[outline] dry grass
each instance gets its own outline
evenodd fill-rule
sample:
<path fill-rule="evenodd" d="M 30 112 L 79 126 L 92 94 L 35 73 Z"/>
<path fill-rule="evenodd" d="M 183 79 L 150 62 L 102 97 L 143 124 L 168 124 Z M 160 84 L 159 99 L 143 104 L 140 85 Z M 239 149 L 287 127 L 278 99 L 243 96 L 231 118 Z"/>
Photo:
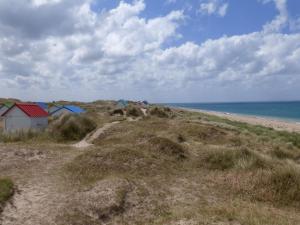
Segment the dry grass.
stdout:
<path fill-rule="evenodd" d="M 68 115 L 63 115 L 52 122 L 52 123 L 49 128 L 49 131 L 52 136 L 59 141 L 71 141 L 80 140 L 85 137 L 85 136 L 96 128 L 96 123 L 90 118 L 86 116 L 76 115 L 66 114 Z"/>

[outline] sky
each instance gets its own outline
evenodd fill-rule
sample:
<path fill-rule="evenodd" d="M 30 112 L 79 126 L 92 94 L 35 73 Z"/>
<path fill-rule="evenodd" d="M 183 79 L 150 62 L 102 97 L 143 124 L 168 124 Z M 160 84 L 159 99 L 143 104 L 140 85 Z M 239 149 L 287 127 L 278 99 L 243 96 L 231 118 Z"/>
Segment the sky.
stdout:
<path fill-rule="evenodd" d="M 300 0 L 294 0 L 126 0 L 122 1 L 112 0 L 0 0 L 0 97 L 10 97 L 34 101 L 72 100 L 85 101 L 93 101 L 99 99 L 116 99 L 147 100 L 151 102 L 213 102 L 268 101 L 300 100 Z"/>

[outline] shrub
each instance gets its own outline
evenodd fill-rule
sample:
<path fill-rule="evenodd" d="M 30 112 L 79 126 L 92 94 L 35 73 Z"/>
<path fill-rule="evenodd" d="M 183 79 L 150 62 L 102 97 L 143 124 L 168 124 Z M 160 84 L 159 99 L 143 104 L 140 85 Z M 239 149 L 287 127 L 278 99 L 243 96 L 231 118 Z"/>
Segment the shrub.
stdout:
<path fill-rule="evenodd" d="M 117 109 L 113 110 L 110 114 L 113 115 L 124 115 L 124 113 L 122 109 Z"/>
<path fill-rule="evenodd" d="M 139 117 L 144 115 L 140 108 L 131 106 L 126 108 L 127 112 L 127 116 Z"/>
<path fill-rule="evenodd" d="M 168 118 L 169 116 L 170 111 L 169 107 L 167 111 L 165 108 L 159 107 L 153 107 L 155 108 L 151 108 L 149 112 L 151 114 L 149 115 L 156 116 L 162 118 Z"/>
<path fill-rule="evenodd" d="M 3 179 L 0 179 L 0 214 L 2 210 L 5 202 L 13 195 L 14 191 L 14 187 L 13 182 L 9 179 L 5 178 L 1 178 Z"/>
<path fill-rule="evenodd" d="M 79 115 L 75 115 L 67 114 L 68 115 L 63 115 L 60 117 L 55 121 L 53 123 L 50 129 L 51 134 L 58 140 L 61 141 L 68 140 L 66 141 L 79 140 L 85 137 L 85 136 L 96 128 L 96 124 L 93 120 L 86 116 Z"/>

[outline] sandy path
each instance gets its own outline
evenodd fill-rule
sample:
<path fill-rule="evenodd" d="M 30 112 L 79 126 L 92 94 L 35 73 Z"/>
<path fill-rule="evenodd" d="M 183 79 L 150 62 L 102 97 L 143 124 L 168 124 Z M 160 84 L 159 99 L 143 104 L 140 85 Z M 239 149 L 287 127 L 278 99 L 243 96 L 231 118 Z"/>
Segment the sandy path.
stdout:
<path fill-rule="evenodd" d="M 147 109 L 143 108 L 141 108 L 142 113 L 143 111 L 144 116 L 147 116 Z"/>
<path fill-rule="evenodd" d="M 70 193 L 65 192 L 62 188 L 63 178 L 60 173 L 62 171 L 62 167 L 68 162 L 72 160 L 82 152 L 78 151 L 71 151 L 69 150 L 62 153 L 58 153 L 40 162 L 31 162 L 38 164 L 22 172 L 26 178 L 17 180 L 15 182 L 17 190 L 10 203 L 6 205 L 0 219 L 0 225 L 46 225 L 55 224 L 55 219 L 66 202 Z"/>
<path fill-rule="evenodd" d="M 118 122 L 120 121 L 116 121 L 114 122 L 105 124 L 104 126 L 89 134 L 82 140 L 79 142 L 73 145 L 73 147 L 80 148 L 86 148 L 94 144 L 91 143 L 107 130 L 116 124 L 120 123 Z"/>

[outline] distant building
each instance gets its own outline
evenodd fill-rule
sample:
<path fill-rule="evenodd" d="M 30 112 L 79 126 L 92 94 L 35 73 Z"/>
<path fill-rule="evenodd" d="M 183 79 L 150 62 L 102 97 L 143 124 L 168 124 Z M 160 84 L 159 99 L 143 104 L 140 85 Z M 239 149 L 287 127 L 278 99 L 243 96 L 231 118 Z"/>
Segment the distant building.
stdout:
<path fill-rule="evenodd" d="M 122 99 L 118 101 L 117 104 L 117 108 L 118 108 L 122 109 L 127 107 L 128 105 L 128 101 Z"/>
<path fill-rule="evenodd" d="M 36 104 L 18 103 L 16 103 L 11 107 L 2 115 L 4 118 L 4 130 L 7 132 L 13 132 L 23 130 L 44 130 L 48 125 L 48 114 L 46 111 Z"/>
<path fill-rule="evenodd" d="M 7 102 L 8 103 L 1 104 L 0 107 L 0 116 L 2 116 L 9 108 L 13 106 L 13 103 Z"/>
<path fill-rule="evenodd" d="M 64 106 L 55 106 L 57 107 L 55 111 L 54 108 L 51 107 L 50 110 L 50 115 L 55 117 L 59 116 L 63 114 L 80 114 L 85 112 L 86 111 L 81 108 L 77 106 L 71 105 L 66 105 Z"/>

